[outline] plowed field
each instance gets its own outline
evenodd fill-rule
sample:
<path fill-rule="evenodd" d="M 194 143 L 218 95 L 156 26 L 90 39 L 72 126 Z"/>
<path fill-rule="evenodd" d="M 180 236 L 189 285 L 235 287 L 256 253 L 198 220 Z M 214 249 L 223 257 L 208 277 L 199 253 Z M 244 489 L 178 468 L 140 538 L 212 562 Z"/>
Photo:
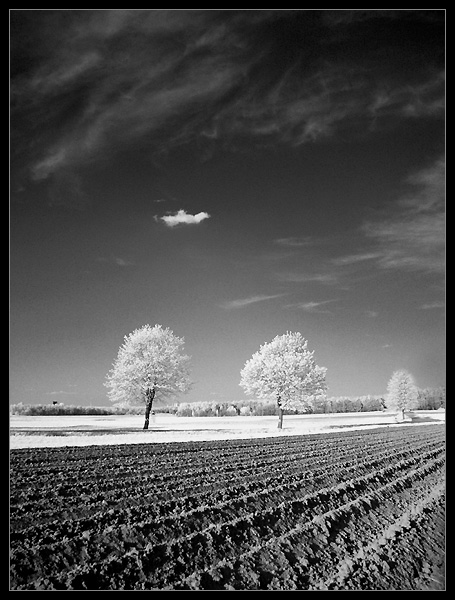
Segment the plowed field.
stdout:
<path fill-rule="evenodd" d="M 445 538 L 445 426 L 433 424 L 301 436 L 199 442 L 23 449 L 11 450 L 10 518 L 11 590 L 210 590 L 444 590 Z"/>

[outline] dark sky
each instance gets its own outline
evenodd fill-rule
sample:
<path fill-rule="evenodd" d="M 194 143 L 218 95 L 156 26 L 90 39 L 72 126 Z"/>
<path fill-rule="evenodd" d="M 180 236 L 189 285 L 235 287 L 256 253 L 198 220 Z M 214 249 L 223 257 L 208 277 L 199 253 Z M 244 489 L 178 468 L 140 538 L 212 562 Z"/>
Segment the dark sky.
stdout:
<path fill-rule="evenodd" d="M 231 400 L 243 398 L 239 371 L 260 345 L 287 331 L 300 331 L 314 351 L 317 364 L 328 368 L 329 395 L 383 394 L 394 369 L 410 370 L 420 388 L 445 385 L 445 10 L 22 10 L 10 9 L 10 401 L 36 403 L 107 404 L 105 378 L 126 335 L 145 324 L 160 324 L 186 340 L 185 349 L 193 357 L 193 391 L 181 400 Z"/>

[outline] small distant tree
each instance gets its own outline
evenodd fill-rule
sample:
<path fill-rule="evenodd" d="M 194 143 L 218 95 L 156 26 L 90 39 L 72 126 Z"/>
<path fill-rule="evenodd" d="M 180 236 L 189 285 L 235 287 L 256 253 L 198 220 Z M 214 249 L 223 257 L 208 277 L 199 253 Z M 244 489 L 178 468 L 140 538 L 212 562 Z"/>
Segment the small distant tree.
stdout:
<path fill-rule="evenodd" d="M 397 370 L 392 375 L 388 383 L 386 404 L 388 409 L 393 409 L 401 412 L 401 418 L 404 419 L 404 411 L 416 408 L 418 399 L 418 389 L 411 374 L 405 370 Z"/>
<path fill-rule="evenodd" d="M 308 350 L 308 341 L 299 333 L 288 332 L 283 335 L 275 337 L 272 341 L 261 346 L 259 350 L 246 363 L 241 372 L 240 386 L 244 388 L 246 394 L 255 396 L 262 399 L 275 398 L 279 416 L 278 429 L 282 428 L 284 410 L 299 408 L 304 409 L 312 407 L 312 400 L 314 395 L 326 394 L 327 388 L 325 380 L 327 368 L 316 365 L 313 357 L 314 352 Z"/>
<path fill-rule="evenodd" d="M 183 353 L 184 339 L 175 336 L 169 328 L 164 329 L 161 325 L 145 325 L 125 337 L 112 368 L 107 375 L 105 385 L 109 389 L 108 396 L 112 402 L 134 405 L 141 402 L 145 403 L 145 420 L 143 429 L 148 429 L 150 415 L 154 399 L 161 399 L 189 391 L 191 385 L 189 377 L 189 367 L 190 357 Z"/>

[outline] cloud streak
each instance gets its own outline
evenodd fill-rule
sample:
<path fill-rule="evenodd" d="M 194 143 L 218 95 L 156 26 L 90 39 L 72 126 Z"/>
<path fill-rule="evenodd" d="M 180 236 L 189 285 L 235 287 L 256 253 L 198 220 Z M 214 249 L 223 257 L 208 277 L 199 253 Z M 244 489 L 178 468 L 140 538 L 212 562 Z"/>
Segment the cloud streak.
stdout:
<path fill-rule="evenodd" d="M 377 259 L 381 257 L 381 252 L 367 252 L 365 253 L 361 253 L 343 256 L 338 257 L 334 258 L 331 262 L 335 265 L 343 266 L 346 265 L 354 265 L 360 263 Z"/>
<path fill-rule="evenodd" d="M 296 308 L 307 312 L 322 313 L 331 314 L 333 311 L 325 310 L 321 309 L 321 307 L 329 303 L 337 301 L 333 299 L 334 300 L 316 301 L 302 302 L 290 304 L 286 305 L 285 308 Z"/>
<path fill-rule="evenodd" d="M 292 283 L 318 283 L 324 285 L 336 285 L 339 280 L 338 275 L 334 273 L 306 273 L 288 272 L 283 273 L 278 273 L 277 276 L 280 281 Z"/>
<path fill-rule="evenodd" d="M 294 237 L 278 238 L 274 240 L 274 244 L 290 248 L 309 247 L 321 242 L 320 241 L 311 236 L 292 236 Z"/>
<path fill-rule="evenodd" d="M 229 310 L 234 309 L 242 308 L 249 305 L 281 297 L 287 294 L 275 294 L 273 295 L 256 295 L 250 296 L 245 298 L 228 301 L 222 304 L 222 307 Z"/>
<path fill-rule="evenodd" d="M 425 310 L 429 310 L 445 308 L 445 304 L 446 303 L 442 302 L 434 301 L 436 302 L 426 303 L 420 306 L 419 308 Z"/>

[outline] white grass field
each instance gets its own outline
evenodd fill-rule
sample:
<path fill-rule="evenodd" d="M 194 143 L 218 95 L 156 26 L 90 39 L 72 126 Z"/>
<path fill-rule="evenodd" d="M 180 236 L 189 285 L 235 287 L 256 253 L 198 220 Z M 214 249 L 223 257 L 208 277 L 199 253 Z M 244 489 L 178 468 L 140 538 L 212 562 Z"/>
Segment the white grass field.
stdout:
<path fill-rule="evenodd" d="M 277 429 L 277 416 L 195 417 L 181 417 L 165 414 L 157 414 L 151 418 L 149 430 L 142 430 L 144 418 L 138 415 L 90 416 L 28 416 L 14 415 L 10 416 L 10 449 L 37 447 L 51 447 L 175 442 L 270 437 L 322 433 L 334 431 L 371 428 L 380 426 L 393 427 L 401 424 L 395 413 L 383 412 L 367 412 L 363 413 L 352 413 L 284 416 L 283 430 Z M 407 415 L 405 421 L 408 425 L 440 422 L 445 423 L 445 411 L 418 411 Z"/>

